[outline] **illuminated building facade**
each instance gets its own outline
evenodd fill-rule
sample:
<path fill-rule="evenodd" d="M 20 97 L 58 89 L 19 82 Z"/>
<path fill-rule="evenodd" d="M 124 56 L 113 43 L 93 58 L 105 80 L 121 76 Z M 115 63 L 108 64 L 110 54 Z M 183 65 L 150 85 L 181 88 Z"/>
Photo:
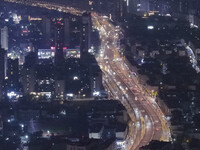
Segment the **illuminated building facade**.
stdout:
<path fill-rule="evenodd" d="M 56 52 L 55 47 L 51 47 L 51 49 L 38 49 L 38 59 L 40 60 L 44 60 L 49 59 L 54 60 L 55 58 L 55 54 Z M 78 48 L 72 49 L 68 49 L 67 47 L 63 47 L 63 54 L 65 59 L 72 58 L 80 58 L 80 48 L 76 47 Z"/>
<path fill-rule="evenodd" d="M 2 28 L 1 31 L 1 46 L 4 50 L 8 50 L 8 26 L 7 28 L 6 26 Z"/>

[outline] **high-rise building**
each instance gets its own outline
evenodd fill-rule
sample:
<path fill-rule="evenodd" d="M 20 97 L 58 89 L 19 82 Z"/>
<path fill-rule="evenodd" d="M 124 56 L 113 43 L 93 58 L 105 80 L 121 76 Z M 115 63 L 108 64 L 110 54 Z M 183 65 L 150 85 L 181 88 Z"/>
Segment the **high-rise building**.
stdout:
<path fill-rule="evenodd" d="M 70 21 L 68 17 L 66 16 L 64 19 L 64 46 L 67 47 L 70 45 Z"/>
<path fill-rule="evenodd" d="M 102 72 L 94 56 L 92 55 L 88 55 L 88 59 L 89 59 L 87 66 L 89 67 L 90 83 L 91 96 L 93 96 L 98 95 L 98 94 L 102 89 Z"/>
<path fill-rule="evenodd" d="M 36 73 L 35 78 L 36 76 L 35 84 L 36 82 L 35 87 L 35 92 L 42 96 L 44 96 L 49 99 L 50 97 L 51 99 L 54 94 L 55 88 L 55 69 L 54 64 L 50 61 L 48 61 L 41 64 L 38 64 L 36 68 Z"/>
<path fill-rule="evenodd" d="M 156 12 L 163 15 L 169 14 L 171 9 L 171 4 L 172 0 L 149 0 L 149 11 L 154 12 Z M 174 7 L 175 4 L 176 6 L 176 4 L 178 0 L 175 0 L 177 1 L 172 3 Z M 177 10 L 177 7 L 176 8 Z"/>
<path fill-rule="evenodd" d="M 4 91 L 3 93 L 4 89 L 5 72 L 6 67 L 5 66 L 6 62 L 5 64 L 6 58 L 6 51 L 4 49 L 0 48 L 0 99 L 2 99 Z"/>
<path fill-rule="evenodd" d="M 189 7 L 189 3 L 193 3 L 189 1 L 193 1 L 191 0 L 171 0 L 170 5 L 171 3 L 171 12 L 172 14 L 177 13 L 175 14 L 186 13 L 184 14 L 188 13 Z"/>
<path fill-rule="evenodd" d="M 93 69 L 91 73 L 90 84 L 91 96 L 95 96 L 95 94 L 100 92 L 102 89 L 102 73 L 100 69 L 100 68 L 97 67 L 99 66 L 93 66 L 92 70 Z"/>
<path fill-rule="evenodd" d="M 142 15 L 145 13 L 149 12 L 150 8 L 150 0 L 129 0 L 128 4 L 128 8 L 129 12 L 130 13 Z"/>
<path fill-rule="evenodd" d="M 58 77 L 55 81 L 55 98 L 61 100 L 63 100 L 65 97 L 65 80 L 62 78 L 59 79 Z"/>
<path fill-rule="evenodd" d="M 114 18 L 115 19 L 119 21 L 123 21 L 126 15 L 129 11 L 129 7 L 130 3 L 129 2 L 131 1 L 127 0 L 116 0 L 115 7 L 114 6 L 115 11 Z"/>
<path fill-rule="evenodd" d="M 179 3 L 179 9 L 178 7 L 179 12 L 184 13 L 188 13 L 189 7 L 189 1 L 187 0 L 180 0 Z"/>
<path fill-rule="evenodd" d="M 87 54 L 89 49 L 90 49 L 91 45 L 91 35 L 92 29 L 91 14 L 89 13 L 84 13 L 82 17 L 82 25 L 81 36 L 81 40 L 80 53 L 81 57 L 85 54 Z"/>
<path fill-rule="evenodd" d="M 35 92 L 35 84 L 36 76 L 35 78 L 36 70 L 37 59 L 37 55 L 33 52 L 30 52 L 29 54 L 25 56 L 25 62 L 23 67 L 22 76 L 22 82 L 23 90 L 26 95 L 30 94 L 31 92 Z"/>
<path fill-rule="evenodd" d="M 29 95 L 30 93 L 35 92 L 35 79 L 36 81 L 35 74 L 35 68 L 31 68 L 27 66 L 23 68 L 22 84 L 24 93 L 25 95 Z"/>
<path fill-rule="evenodd" d="M 56 47 L 55 60 L 55 65 L 58 66 L 62 66 L 64 62 L 63 46 L 64 45 L 63 40 L 64 35 L 63 32 L 63 26 L 59 21 L 56 25 L 55 36 Z"/>
<path fill-rule="evenodd" d="M 11 91 L 9 92 L 13 91 L 18 92 L 19 88 L 19 59 L 13 59 L 9 58 L 7 61 L 7 74 L 8 80 L 7 78 L 8 84 L 8 91 Z"/>
<path fill-rule="evenodd" d="M 5 71 L 6 67 L 5 68 L 6 55 L 6 51 L 2 48 L 0 48 L 0 82 L 2 82 L 5 78 L 5 73 L 6 75 Z"/>
<path fill-rule="evenodd" d="M 8 50 L 8 26 L 7 28 L 6 26 L 2 28 L 1 31 L 1 46 L 4 50 Z"/>
<path fill-rule="evenodd" d="M 51 44 L 51 19 L 50 19 L 46 17 L 44 17 L 43 20 L 43 35 L 45 43 L 44 45 L 46 48 L 50 48 Z"/>
<path fill-rule="evenodd" d="M 142 12 L 149 12 L 149 0 L 140 0 L 138 4 L 137 5 L 137 11 Z"/>

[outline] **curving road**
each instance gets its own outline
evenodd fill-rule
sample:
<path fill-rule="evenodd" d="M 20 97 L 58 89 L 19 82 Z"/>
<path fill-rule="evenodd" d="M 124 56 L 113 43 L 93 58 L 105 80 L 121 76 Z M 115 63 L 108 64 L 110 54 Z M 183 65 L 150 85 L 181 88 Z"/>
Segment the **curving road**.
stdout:
<path fill-rule="evenodd" d="M 152 140 L 159 140 L 170 141 L 170 131 L 165 117 L 153 98 L 149 95 L 142 85 L 139 84 L 138 78 L 135 74 L 133 67 L 129 64 L 127 60 L 122 57 L 118 51 L 119 47 L 118 43 L 120 39 L 121 34 L 120 30 L 109 23 L 109 21 L 103 18 L 101 19 L 97 14 L 93 14 L 93 21 L 97 28 L 100 32 L 100 36 L 102 40 L 102 43 L 100 53 L 97 58 L 99 64 L 105 75 L 104 78 L 104 83 L 115 99 L 120 99 L 127 109 L 129 113 L 131 120 L 130 133 L 127 138 L 125 146 L 125 149 L 138 149 L 142 146 L 148 144 Z"/>
<path fill-rule="evenodd" d="M 114 26 L 106 17 L 101 16 L 96 13 L 92 13 L 93 27 L 99 31 L 101 42 L 101 48 L 99 53 L 96 58 L 101 68 L 104 73 L 103 80 L 104 85 L 112 97 L 121 101 L 128 111 L 130 118 L 129 127 L 129 131 L 123 145 L 122 144 L 122 149 L 129 150 L 138 150 L 140 146 L 146 145 L 152 140 L 157 140 L 170 141 L 171 137 L 169 126 L 166 118 L 159 107 L 155 101 L 143 86 L 139 84 L 138 78 L 134 69 L 123 56 L 119 53 L 120 48 L 119 43 L 120 38 L 123 36 L 119 28 Z M 81 11 L 75 8 L 64 6 L 58 3 L 49 3 L 44 1 L 34 0 L 3 0 L 9 2 L 13 2 L 27 5 L 32 6 L 40 7 L 64 12 L 68 12 L 75 15 L 80 15 L 85 11 Z"/>

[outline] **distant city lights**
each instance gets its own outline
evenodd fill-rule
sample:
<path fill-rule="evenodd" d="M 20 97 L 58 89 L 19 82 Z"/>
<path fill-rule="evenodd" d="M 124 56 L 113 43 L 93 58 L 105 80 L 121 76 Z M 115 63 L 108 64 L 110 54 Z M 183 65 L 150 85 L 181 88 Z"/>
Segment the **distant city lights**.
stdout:
<path fill-rule="evenodd" d="M 71 93 L 68 93 L 67 96 L 69 97 L 73 97 L 75 95 Z"/>
<path fill-rule="evenodd" d="M 150 25 L 148 26 L 147 27 L 148 30 L 153 30 L 154 28 L 154 26 Z"/>
<path fill-rule="evenodd" d="M 93 96 L 100 96 L 100 92 L 99 91 L 95 91 L 94 93 L 93 91 Z"/>

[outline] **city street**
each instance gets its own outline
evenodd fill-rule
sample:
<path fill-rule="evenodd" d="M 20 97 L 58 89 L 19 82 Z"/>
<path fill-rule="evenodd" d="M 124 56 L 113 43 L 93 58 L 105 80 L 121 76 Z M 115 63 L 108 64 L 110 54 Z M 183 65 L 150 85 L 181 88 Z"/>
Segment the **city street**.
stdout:
<path fill-rule="evenodd" d="M 98 29 L 101 41 L 101 45 L 100 50 L 96 57 L 98 63 L 102 70 L 104 75 L 103 78 L 104 85 L 110 94 L 110 96 L 117 100 L 121 101 L 128 111 L 131 120 L 129 124 L 129 131 L 123 146 L 122 145 L 123 149 L 128 150 L 138 150 L 140 146 L 146 145 L 153 140 L 171 141 L 171 135 L 168 123 L 166 118 L 159 107 L 155 101 L 155 97 L 152 97 L 145 88 L 140 83 L 136 72 L 133 72 L 133 70 L 124 57 L 120 53 L 120 46 L 119 42 L 123 35 L 119 27 L 115 27 L 106 17 L 98 15 L 97 13 L 92 13 L 93 28 Z M 51 3 L 40 1 L 26 0 L 6 0 L 4 1 L 20 3 L 31 6 L 35 6 L 49 9 L 56 10 L 63 12 L 67 12 L 71 13 L 75 15 L 80 15 L 84 12 L 71 7 L 67 7 L 56 3 Z"/>
<path fill-rule="evenodd" d="M 118 51 L 120 48 L 118 44 L 120 39 L 121 34 L 120 30 L 117 30 L 113 25 L 109 23 L 109 21 L 103 18 L 101 19 L 97 14 L 93 14 L 93 19 L 94 25 L 96 22 L 96 27 L 100 32 L 101 42 L 102 40 L 101 50 L 97 59 L 105 75 L 104 80 L 105 84 L 111 86 L 106 86 L 115 99 L 120 99 L 126 107 L 132 120 L 132 127 L 130 127 L 130 131 L 134 134 L 127 137 L 127 145 L 125 145 L 125 149 L 137 149 L 142 146 L 148 144 L 152 140 L 157 140 L 170 141 L 170 130 L 167 123 L 166 119 L 164 115 L 156 103 L 154 98 L 152 98 L 148 92 L 144 89 L 142 85 L 140 85 L 138 79 L 135 74 L 126 62 L 124 58 L 120 55 Z"/>

